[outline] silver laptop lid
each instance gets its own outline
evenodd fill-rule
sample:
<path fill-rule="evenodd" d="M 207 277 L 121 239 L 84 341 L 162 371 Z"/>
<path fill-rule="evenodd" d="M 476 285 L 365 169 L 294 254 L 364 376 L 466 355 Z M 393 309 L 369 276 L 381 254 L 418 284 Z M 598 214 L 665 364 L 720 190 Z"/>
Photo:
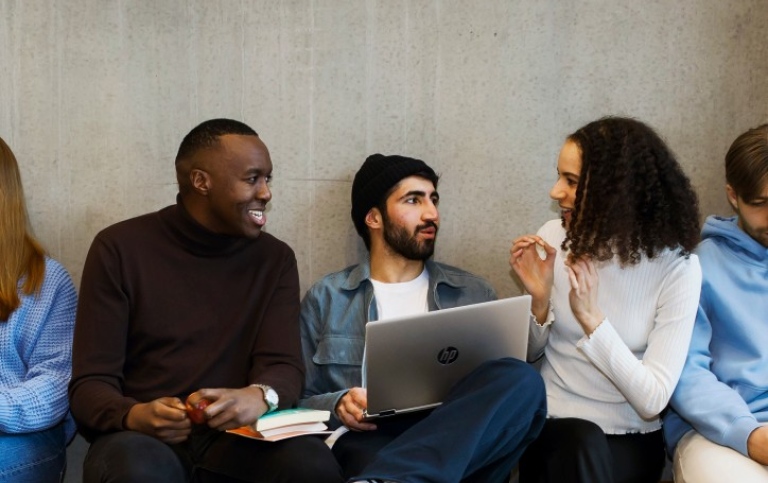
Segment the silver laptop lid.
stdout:
<path fill-rule="evenodd" d="M 366 327 L 366 341 L 363 365 L 363 385 L 367 390 L 368 407 L 365 416 L 370 419 L 432 407 L 440 404 L 454 384 L 485 361 L 508 357 L 526 360 L 531 296 L 524 295 L 511 298 L 425 313 L 412 316 L 368 323 Z"/>

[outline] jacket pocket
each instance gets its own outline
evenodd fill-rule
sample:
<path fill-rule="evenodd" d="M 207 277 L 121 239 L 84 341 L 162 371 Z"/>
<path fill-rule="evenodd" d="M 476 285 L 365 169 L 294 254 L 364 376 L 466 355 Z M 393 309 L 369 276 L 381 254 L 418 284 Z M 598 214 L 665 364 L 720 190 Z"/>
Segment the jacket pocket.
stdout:
<path fill-rule="evenodd" d="M 345 365 L 361 366 L 362 362 L 364 346 L 364 339 L 357 339 L 342 337 L 328 337 L 319 342 L 316 352 L 313 357 L 313 362 L 319 365 L 328 365 L 332 364 Z"/>

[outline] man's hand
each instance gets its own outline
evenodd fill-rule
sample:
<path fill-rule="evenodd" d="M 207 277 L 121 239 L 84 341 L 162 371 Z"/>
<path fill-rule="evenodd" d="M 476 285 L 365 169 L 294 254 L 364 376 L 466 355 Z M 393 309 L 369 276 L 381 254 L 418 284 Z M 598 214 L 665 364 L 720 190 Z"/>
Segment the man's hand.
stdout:
<path fill-rule="evenodd" d="M 201 389 L 189 397 L 203 398 L 212 402 L 204 410 L 205 419 L 210 428 L 222 431 L 252 424 L 262 415 L 267 412 L 268 407 L 265 401 L 263 391 L 254 385 L 239 389 L 229 389 L 225 388 L 211 389 Z"/>
<path fill-rule="evenodd" d="M 761 426 L 750 433 L 747 443 L 748 454 L 750 458 L 762 465 L 768 465 L 768 426 Z"/>
<path fill-rule="evenodd" d="M 367 407 L 367 393 L 366 389 L 356 387 L 349 390 L 339 401 L 335 411 L 338 418 L 346 427 L 352 430 L 364 431 L 376 429 L 376 425 L 363 421 L 363 412 Z"/>
<path fill-rule="evenodd" d="M 176 397 L 163 397 L 147 403 L 138 403 L 131 408 L 125 418 L 124 422 L 126 429 L 137 431 L 149 435 L 169 444 L 179 443 L 186 440 L 191 431 L 191 423 L 187 416 L 184 403 Z"/>

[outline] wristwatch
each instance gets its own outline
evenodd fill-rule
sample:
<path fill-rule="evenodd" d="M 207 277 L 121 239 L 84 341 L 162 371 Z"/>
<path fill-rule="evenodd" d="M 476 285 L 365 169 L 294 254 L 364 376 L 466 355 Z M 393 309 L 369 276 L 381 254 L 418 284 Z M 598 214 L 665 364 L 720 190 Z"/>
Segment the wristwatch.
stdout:
<path fill-rule="evenodd" d="M 253 384 L 251 385 L 260 388 L 263 392 L 264 400 L 268 407 L 268 412 L 275 411 L 278 407 L 279 397 L 276 391 L 269 386 L 264 384 Z"/>

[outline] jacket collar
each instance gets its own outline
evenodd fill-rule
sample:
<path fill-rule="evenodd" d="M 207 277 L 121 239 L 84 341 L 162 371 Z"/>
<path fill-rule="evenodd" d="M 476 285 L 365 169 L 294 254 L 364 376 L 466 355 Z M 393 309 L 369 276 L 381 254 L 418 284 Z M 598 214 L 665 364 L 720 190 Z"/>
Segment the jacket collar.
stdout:
<path fill-rule="evenodd" d="M 430 293 L 439 284 L 444 284 L 454 288 L 464 288 L 465 285 L 456 278 L 445 272 L 439 264 L 431 259 L 428 259 L 425 263 L 426 268 L 429 275 L 430 285 Z M 363 282 L 370 280 L 370 259 L 368 256 L 366 260 L 354 267 L 349 273 L 341 288 L 344 290 L 353 291 L 359 289 Z"/>

